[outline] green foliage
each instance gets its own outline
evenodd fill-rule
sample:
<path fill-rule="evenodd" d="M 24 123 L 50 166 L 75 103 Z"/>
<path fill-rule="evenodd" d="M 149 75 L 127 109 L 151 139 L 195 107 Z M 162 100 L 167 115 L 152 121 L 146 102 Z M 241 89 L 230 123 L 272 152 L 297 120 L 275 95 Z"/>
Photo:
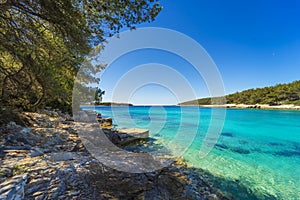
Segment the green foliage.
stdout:
<path fill-rule="evenodd" d="M 105 91 L 100 89 L 101 88 L 96 88 L 95 97 L 95 104 L 98 105 L 99 105 L 102 100 L 103 96 L 105 93 Z"/>
<path fill-rule="evenodd" d="M 241 92 L 237 92 L 233 94 L 226 95 L 226 103 L 229 104 L 248 104 L 246 105 L 261 104 L 276 105 L 289 104 L 300 105 L 300 81 L 295 81 L 288 84 L 279 84 L 275 86 L 260 88 L 246 90 Z M 204 98 L 196 100 L 181 103 L 181 105 L 204 105 L 217 104 L 211 101 L 215 101 L 221 97 L 216 97 L 214 98 Z"/>
<path fill-rule="evenodd" d="M 246 91 L 239 92 L 232 94 L 226 96 L 227 103 L 244 104 L 265 104 L 272 105 L 293 104 L 298 105 L 300 100 L 300 81 L 295 81 L 289 84 L 279 84 L 275 86 L 261 88 L 245 90 Z"/>
<path fill-rule="evenodd" d="M 203 98 L 195 100 L 184 102 L 179 104 L 182 105 L 220 105 L 225 104 L 225 98 L 223 97 L 214 97 L 212 98 Z"/>
<path fill-rule="evenodd" d="M 41 106 L 49 105 L 55 107 L 62 107 L 71 108 L 74 79 L 84 59 L 90 51 L 96 44 L 103 43 L 107 37 L 117 33 L 123 28 L 126 27 L 133 29 L 136 24 L 153 21 L 156 15 L 160 12 L 161 8 L 157 2 L 152 0 L 133 1 L 129 0 L 43 0 L 28 1 L 22 0 L 18 1 L 9 0 L 0 2 L 0 103 L 1 107 L 18 107 L 27 110 L 33 110 Z M 92 73 L 86 72 L 85 86 L 89 85 L 86 80 L 97 81 L 92 77 L 96 72 Z M 97 70 L 101 70 L 100 66 Z"/>

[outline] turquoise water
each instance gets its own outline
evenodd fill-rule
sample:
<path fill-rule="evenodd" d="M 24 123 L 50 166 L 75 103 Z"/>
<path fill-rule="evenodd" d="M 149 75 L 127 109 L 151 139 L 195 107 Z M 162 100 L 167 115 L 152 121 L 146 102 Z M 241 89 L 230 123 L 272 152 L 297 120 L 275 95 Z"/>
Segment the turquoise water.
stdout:
<path fill-rule="evenodd" d="M 182 151 L 187 147 L 182 156 L 192 167 L 201 168 L 223 181 L 216 181 L 217 186 L 224 190 L 230 191 L 239 197 L 239 190 L 233 186 L 237 185 L 245 187 L 247 192 L 253 194 L 260 199 L 300 199 L 300 111 L 261 110 L 241 109 L 227 109 L 224 125 L 220 135 L 214 134 L 217 141 L 215 145 L 208 155 L 203 158 L 199 158 L 199 151 L 207 133 L 209 126 L 216 126 L 216 124 L 211 124 L 211 116 L 221 113 L 213 113 L 216 109 L 192 107 L 167 106 L 161 107 L 135 106 L 133 107 L 112 107 L 96 107 L 96 112 L 101 112 L 104 117 L 113 117 L 116 127 L 139 127 L 149 129 L 151 137 L 156 138 L 158 142 L 168 147 L 173 151 Z M 221 119 L 216 123 L 222 123 Z"/>

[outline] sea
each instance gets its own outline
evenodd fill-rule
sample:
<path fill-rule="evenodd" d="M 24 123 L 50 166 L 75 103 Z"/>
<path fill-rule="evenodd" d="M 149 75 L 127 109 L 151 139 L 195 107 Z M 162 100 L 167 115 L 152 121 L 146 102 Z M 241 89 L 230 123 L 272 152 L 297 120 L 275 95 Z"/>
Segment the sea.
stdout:
<path fill-rule="evenodd" d="M 182 157 L 192 168 L 199 168 L 211 175 L 215 187 L 232 195 L 237 199 L 300 199 L 300 111 L 286 110 L 235 109 L 213 108 L 204 108 L 196 106 L 101 106 L 92 107 L 83 106 L 82 109 L 92 109 L 106 117 L 112 117 L 115 128 L 128 128 L 135 127 L 148 129 L 155 142 L 165 146 L 177 156 Z"/>

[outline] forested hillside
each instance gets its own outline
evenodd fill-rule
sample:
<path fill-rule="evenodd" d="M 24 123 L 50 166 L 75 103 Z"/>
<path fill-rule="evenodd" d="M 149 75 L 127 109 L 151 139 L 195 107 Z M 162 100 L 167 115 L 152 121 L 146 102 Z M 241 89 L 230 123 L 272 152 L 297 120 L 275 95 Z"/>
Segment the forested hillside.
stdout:
<path fill-rule="evenodd" d="M 226 95 L 226 104 L 249 104 L 247 105 L 259 104 L 278 105 L 289 104 L 300 105 L 300 80 L 287 84 L 280 84 L 273 86 L 261 88 L 251 89 L 246 90 L 241 92 L 237 92 L 233 94 Z M 181 103 L 180 105 L 210 105 L 213 99 L 209 98 L 203 98 L 201 99 L 195 100 Z M 218 98 L 214 98 L 214 100 L 218 100 Z"/>

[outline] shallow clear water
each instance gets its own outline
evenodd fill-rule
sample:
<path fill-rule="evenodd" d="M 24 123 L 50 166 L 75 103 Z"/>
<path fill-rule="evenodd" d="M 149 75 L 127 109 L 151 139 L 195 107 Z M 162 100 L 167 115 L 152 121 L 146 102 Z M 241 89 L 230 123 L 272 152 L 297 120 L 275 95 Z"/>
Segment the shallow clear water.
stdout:
<path fill-rule="evenodd" d="M 212 111 L 217 109 L 190 107 L 166 106 L 161 107 L 135 106 L 132 107 L 112 107 L 96 107 L 96 112 L 101 112 L 104 117 L 113 117 L 115 124 L 119 127 L 138 127 L 150 129 L 150 136 L 156 138 L 158 142 L 163 144 L 168 147 L 173 151 L 182 151 L 187 147 L 186 151 L 184 151 L 183 157 L 194 167 L 205 169 L 216 177 L 224 181 L 216 181 L 217 187 L 237 194 L 238 190 L 234 186 L 234 184 L 225 184 L 232 182 L 247 188 L 248 192 L 261 199 L 300 199 L 300 111 L 261 110 L 239 109 L 226 109 L 226 115 L 225 122 L 222 130 L 213 149 L 203 158 L 199 158 L 199 151 L 209 127 L 217 125 L 212 123 L 211 116 L 219 114 Z M 220 119 L 217 123 L 222 123 Z"/>

